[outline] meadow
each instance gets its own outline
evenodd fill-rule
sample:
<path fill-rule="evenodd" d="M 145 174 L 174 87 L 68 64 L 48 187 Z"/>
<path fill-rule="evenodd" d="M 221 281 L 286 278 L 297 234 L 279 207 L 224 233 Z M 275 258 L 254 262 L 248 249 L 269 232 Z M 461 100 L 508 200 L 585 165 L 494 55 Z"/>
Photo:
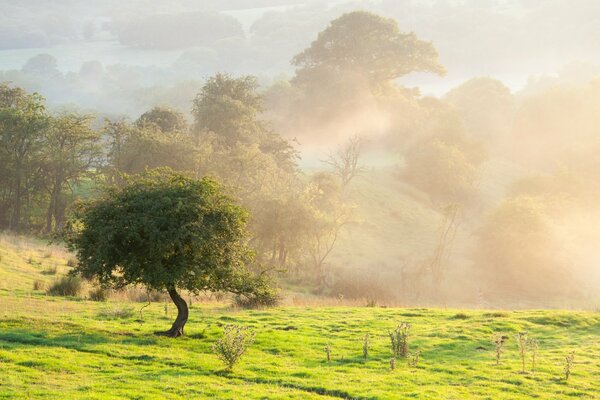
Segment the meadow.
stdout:
<path fill-rule="evenodd" d="M 55 279 L 66 272 L 69 254 L 57 246 L 49 247 L 42 242 L 6 235 L 0 238 L 0 399 L 177 399 L 181 398 L 252 399 L 515 399 L 600 398 L 600 313 L 592 311 L 531 310 L 527 311 L 373 307 L 347 305 L 325 306 L 290 305 L 262 310 L 233 309 L 225 300 L 192 303 L 185 337 L 175 339 L 154 336 L 154 331 L 168 328 L 174 317 L 174 308 L 170 303 L 156 302 L 142 309 L 146 303 L 128 300 L 125 296 L 117 296 L 105 302 L 90 301 L 85 290 L 80 297 L 56 297 L 47 295 L 44 289 Z M 231 373 L 226 370 L 211 348 L 227 323 L 250 327 L 256 334 L 255 342 Z M 398 359 L 395 370 L 390 369 L 391 348 L 388 334 L 401 322 L 411 322 L 410 351 L 421 351 L 417 366 L 409 366 L 406 360 Z M 526 373 L 522 373 L 515 335 L 525 330 L 539 342 L 535 372 L 531 371 L 530 353 L 526 359 Z M 493 337 L 497 332 L 509 336 L 500 363 L 496 365 Z M 564 379 L 564 358 L 572 351 L 576 358 L 569 381 Z M 370 336 L 369 357 L 364 360 L 362 347 L 365 334 Z M 325 346 L 331 348 L 331 363 L 326 360 Z M 39 290 L 32 290 L 36 280 Z"/>

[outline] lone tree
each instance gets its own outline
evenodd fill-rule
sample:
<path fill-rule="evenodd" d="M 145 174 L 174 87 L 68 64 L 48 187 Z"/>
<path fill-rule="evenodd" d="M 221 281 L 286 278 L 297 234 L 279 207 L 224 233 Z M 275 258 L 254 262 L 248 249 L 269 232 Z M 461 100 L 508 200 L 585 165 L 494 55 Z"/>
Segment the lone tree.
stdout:
<path fill-rule="evenodd" d="M 246 266 L 252 259 L 252 253 L 245 243 L 247 213 L 223 193 L 218 183 L 210 179 L 194 180 L 165 169 L 149 171 L 135 178 L 124 189 L 110 189 L 104 198 L 80 205 L 75 212 L 66 234 L 68 246 L 77 253 L 78 264 L 71 273 L 95 280 L 106 287 L 119 288 L 132 284 L 144 285 L 148 288 L 168 292 L 178 311 L 176 320 L 168 331 L 156 333 L 172 337 L 182 336 L 188 317 L 188 306 L 177 290 L 183 289 L 195 294 L 201 291 L 223 291 L 260 298 L 274 297 L 274 293 L 265 274 L 252 274 Z"/>

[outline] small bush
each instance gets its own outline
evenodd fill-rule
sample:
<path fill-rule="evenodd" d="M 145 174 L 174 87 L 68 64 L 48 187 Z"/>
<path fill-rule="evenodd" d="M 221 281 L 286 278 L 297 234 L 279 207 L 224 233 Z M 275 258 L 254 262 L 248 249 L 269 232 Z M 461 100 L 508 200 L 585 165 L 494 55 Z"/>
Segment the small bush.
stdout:
<path fill-rule="evenodd" d="M 279 304 L 280 298 L 277 292 L 272 290 L 268 290 L 258 294 L 242 295 L 235 295 L 233 301 L 235 306 L 240 308 L 249 309 L 255 309 L 275 306 Z"/>
<path fill-rule="evenodd" d="M 35 280 L 33 283 L 33 290 L 38 291 L 43 290 L 45 285 L 44 286 L 44 282 L 39 280 Z"/>
<path fill-rule="evenodd" d="M 77 263 L 77 260 L 74 258 L 69 258 L 66 263 L 67 266 L 71 268 L 72 268 L 76 267 Z"/>
<path fill-rule="evenodd" d="M 457 313 L 456 315 L 455 313 L 454 319 L 466 320 L 470 317 L 466 314 L 464 313 Z"/>
<path fill-rule="evenodd" d="M 232 370 L 235 365 L 253 342 L 254 341 L 255 333 L 248 328 L 237 325 L 226 325 L 224 328 L 224 332 L 222 337 L 218 339 L 212 347 L 213 351 L 226 366 L 227 370 Z"/>
<path fill-rule="evenodd" d="M 89 296 L 90 300 L 100 302 L 104 302 L 108 300 L 108 297 L 110 293 L 109 290 L 102 288 L 103 287 L 99 287 L 94 289 L 89 292 Z"/>
<path fill-rule="evenodd" d="M 51 252 L 47 252 L 43 254 L 43 258 L 51 258 L 53 255 L 53 253 Z"/>
<path fill-rule="evenodd" d="M 145 289 L 138 287 L 132 287 L 125 290 L 125 295 L 129 301 L 136 302 L 159 302 L 167 299 L 164 293 L 154 290 L 149 291 Z"/>
<path fill-rule="evenodd" d="M 398 325 L 394 331 L 388 332 L 391 342 L 392 349 L 392 353 L 395 358 L 407 358 L 409 351 L 409 344 L 408 340 L 410 335 L 411 324 L 409 323 L 403 322 Z"/>
<path fill-rule="evenodd" d="M 65 276 L 53 282 L 51 286 L 48 288 L 47 293 L 54 296 L 78 296 L 82 289 L 82 280 L 78 277 L 69 276 Z"/>
<path fill-rule="evenodd" d="M 363 357 L 366 361 L 368 359 L 369 353 L 369 335 L 368 333 L 364 336 L 363 343 Z"/>
<path fill-rule="evenodd" d="M 56 266 L 52 266 L 52 267 L 45 268 L 41 273 L 44 275 L 56 275 L 57 271 L 57 267 Z"/>
<path fill-rule="evenodd" d="M 133 317 L 134 313 L 133 308 L 125 307 L 120 308 L 116 308 L 108 309 L 101 310 L 98 314 L 99 318 L 112 320 L 117 319 L 125 319 Z"/>

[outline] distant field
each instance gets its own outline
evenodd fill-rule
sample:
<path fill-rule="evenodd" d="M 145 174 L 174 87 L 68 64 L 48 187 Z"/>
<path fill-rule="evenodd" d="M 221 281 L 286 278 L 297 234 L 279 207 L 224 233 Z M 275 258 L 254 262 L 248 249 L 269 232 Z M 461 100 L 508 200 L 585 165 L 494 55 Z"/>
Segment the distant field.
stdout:
<path fill-rule="evenodd" d="M 58 248 L 46 249 L 39 243 L 3 236 L 0 243 L 0 399 L 114 399 L 178 399 L 182 398 L 251 399 L 447 399 L 600 398 L 600 312 L 536 311 L 483 311 L 350 307 L 284 307 L 265 310 L 240 311 L 221 304 L 193 304 L 185 338 L 176 339 L 156 337 L 151 332 L 169 327 L 174 311 L 170 304 L 167 317 L 163 303 L 154 303 L 143 310 L 143 322 L 139 322 L 141 303 L 112 300 L 106 303 L 46 296 L 43 291 L 32 291 L 33 280 L 49 282 L 56 277 L 48 274 L 48 265 L 57 265 L 57 276 L 65 271 L 67 254 Z M 251 327 L 257 333 L 255 343 L 233 372 L 228 374 L 210 348 L 221 333 L 223 324 L 236 323 Z M 411 349 L 421 351 L 421 360 L 417 367 L 409 367 L 404 360 L 398 360 L 396 371 L 388 367 L 391 355 L 387 331 L 402 321 L 412 322 Z M 540 342 L 536 373 L 521 374 L 515 334 L 525 329 Z M 510 337 L 500 366 L 496 366 L 491 338 L 495 332 L 504 332 Z M 576 352 L 573 374 L 568 382 L 563 381 L 563 359 L 571 351 Z M 371 338 L 370 357 L 365 361 L 362 356 L 362 338 L 367 332 Z M 332 362 L 327 364 L 324 347 L 329 344 L 332 350 Z M 129 316 L 119 317 L 123 310 L 132 310 Z"/>

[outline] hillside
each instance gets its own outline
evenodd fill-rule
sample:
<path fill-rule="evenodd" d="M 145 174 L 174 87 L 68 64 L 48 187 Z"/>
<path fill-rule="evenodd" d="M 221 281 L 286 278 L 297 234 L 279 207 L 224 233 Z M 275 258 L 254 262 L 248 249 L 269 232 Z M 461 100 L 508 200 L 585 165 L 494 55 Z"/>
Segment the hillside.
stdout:
<path fill-rule="evenodd" d="M 262 310 L 237 310 L 220 303 L 193 304 L 185 338 L 173 340 L 154 336 L 152 332 L 168 327 L 173 317 L 173 307 L 154 302 L 139 315 L 143 303 L 112 299 L 104 303 L 75 298 L 52 297 L 31 288 L 35 279 L 48 283 L 67 270 L 68 254 L 57 247 L 45 247 L 43 242 L 3 235 L 0 242 L 0 399 L 48 398 L 91 399 L 176 399 L 180 398 L 259 399 L 400 399 L 404 398 L 449 399 L 595 398 L 600 391 L 600 383 L 596 378 L 600 365 L 600 314 L 596 312 L 537 311 L 504 312 L 358 307 L 284 307 Z M 224 324 L 242 324 L 256 331 L 256 341 L 233 372 L 227 373 L 210 348 L 220 335 Z M 390 371 L 390 349 L 388 331 L 403 321 L 412 323 L 410 349 L 421 353 L 418 366 L 408 366 L 405 360 L 398 360 L 396 370 Z M 526 373 L 522 375 L 515 335 L 524 330 L 539 341 L 536 371 L 531 373 L 529 354 L 526 361 Z M 500 365 L 496 367 L 494 348 L 491 340 L 493 333 L 503 333 L 509 336 Z M 575 362 L 569 382 L 563 380 L 564 356 L 575 351 Z M 362 354 L 363 336 L 368 333 L 370 337 L 369 359 L 364 360 Z M 324 347 L 331 345 L 332 362 L 327 364 Z M 57 266 L 56 275 L 48 275 L 49 266 Z"/>

